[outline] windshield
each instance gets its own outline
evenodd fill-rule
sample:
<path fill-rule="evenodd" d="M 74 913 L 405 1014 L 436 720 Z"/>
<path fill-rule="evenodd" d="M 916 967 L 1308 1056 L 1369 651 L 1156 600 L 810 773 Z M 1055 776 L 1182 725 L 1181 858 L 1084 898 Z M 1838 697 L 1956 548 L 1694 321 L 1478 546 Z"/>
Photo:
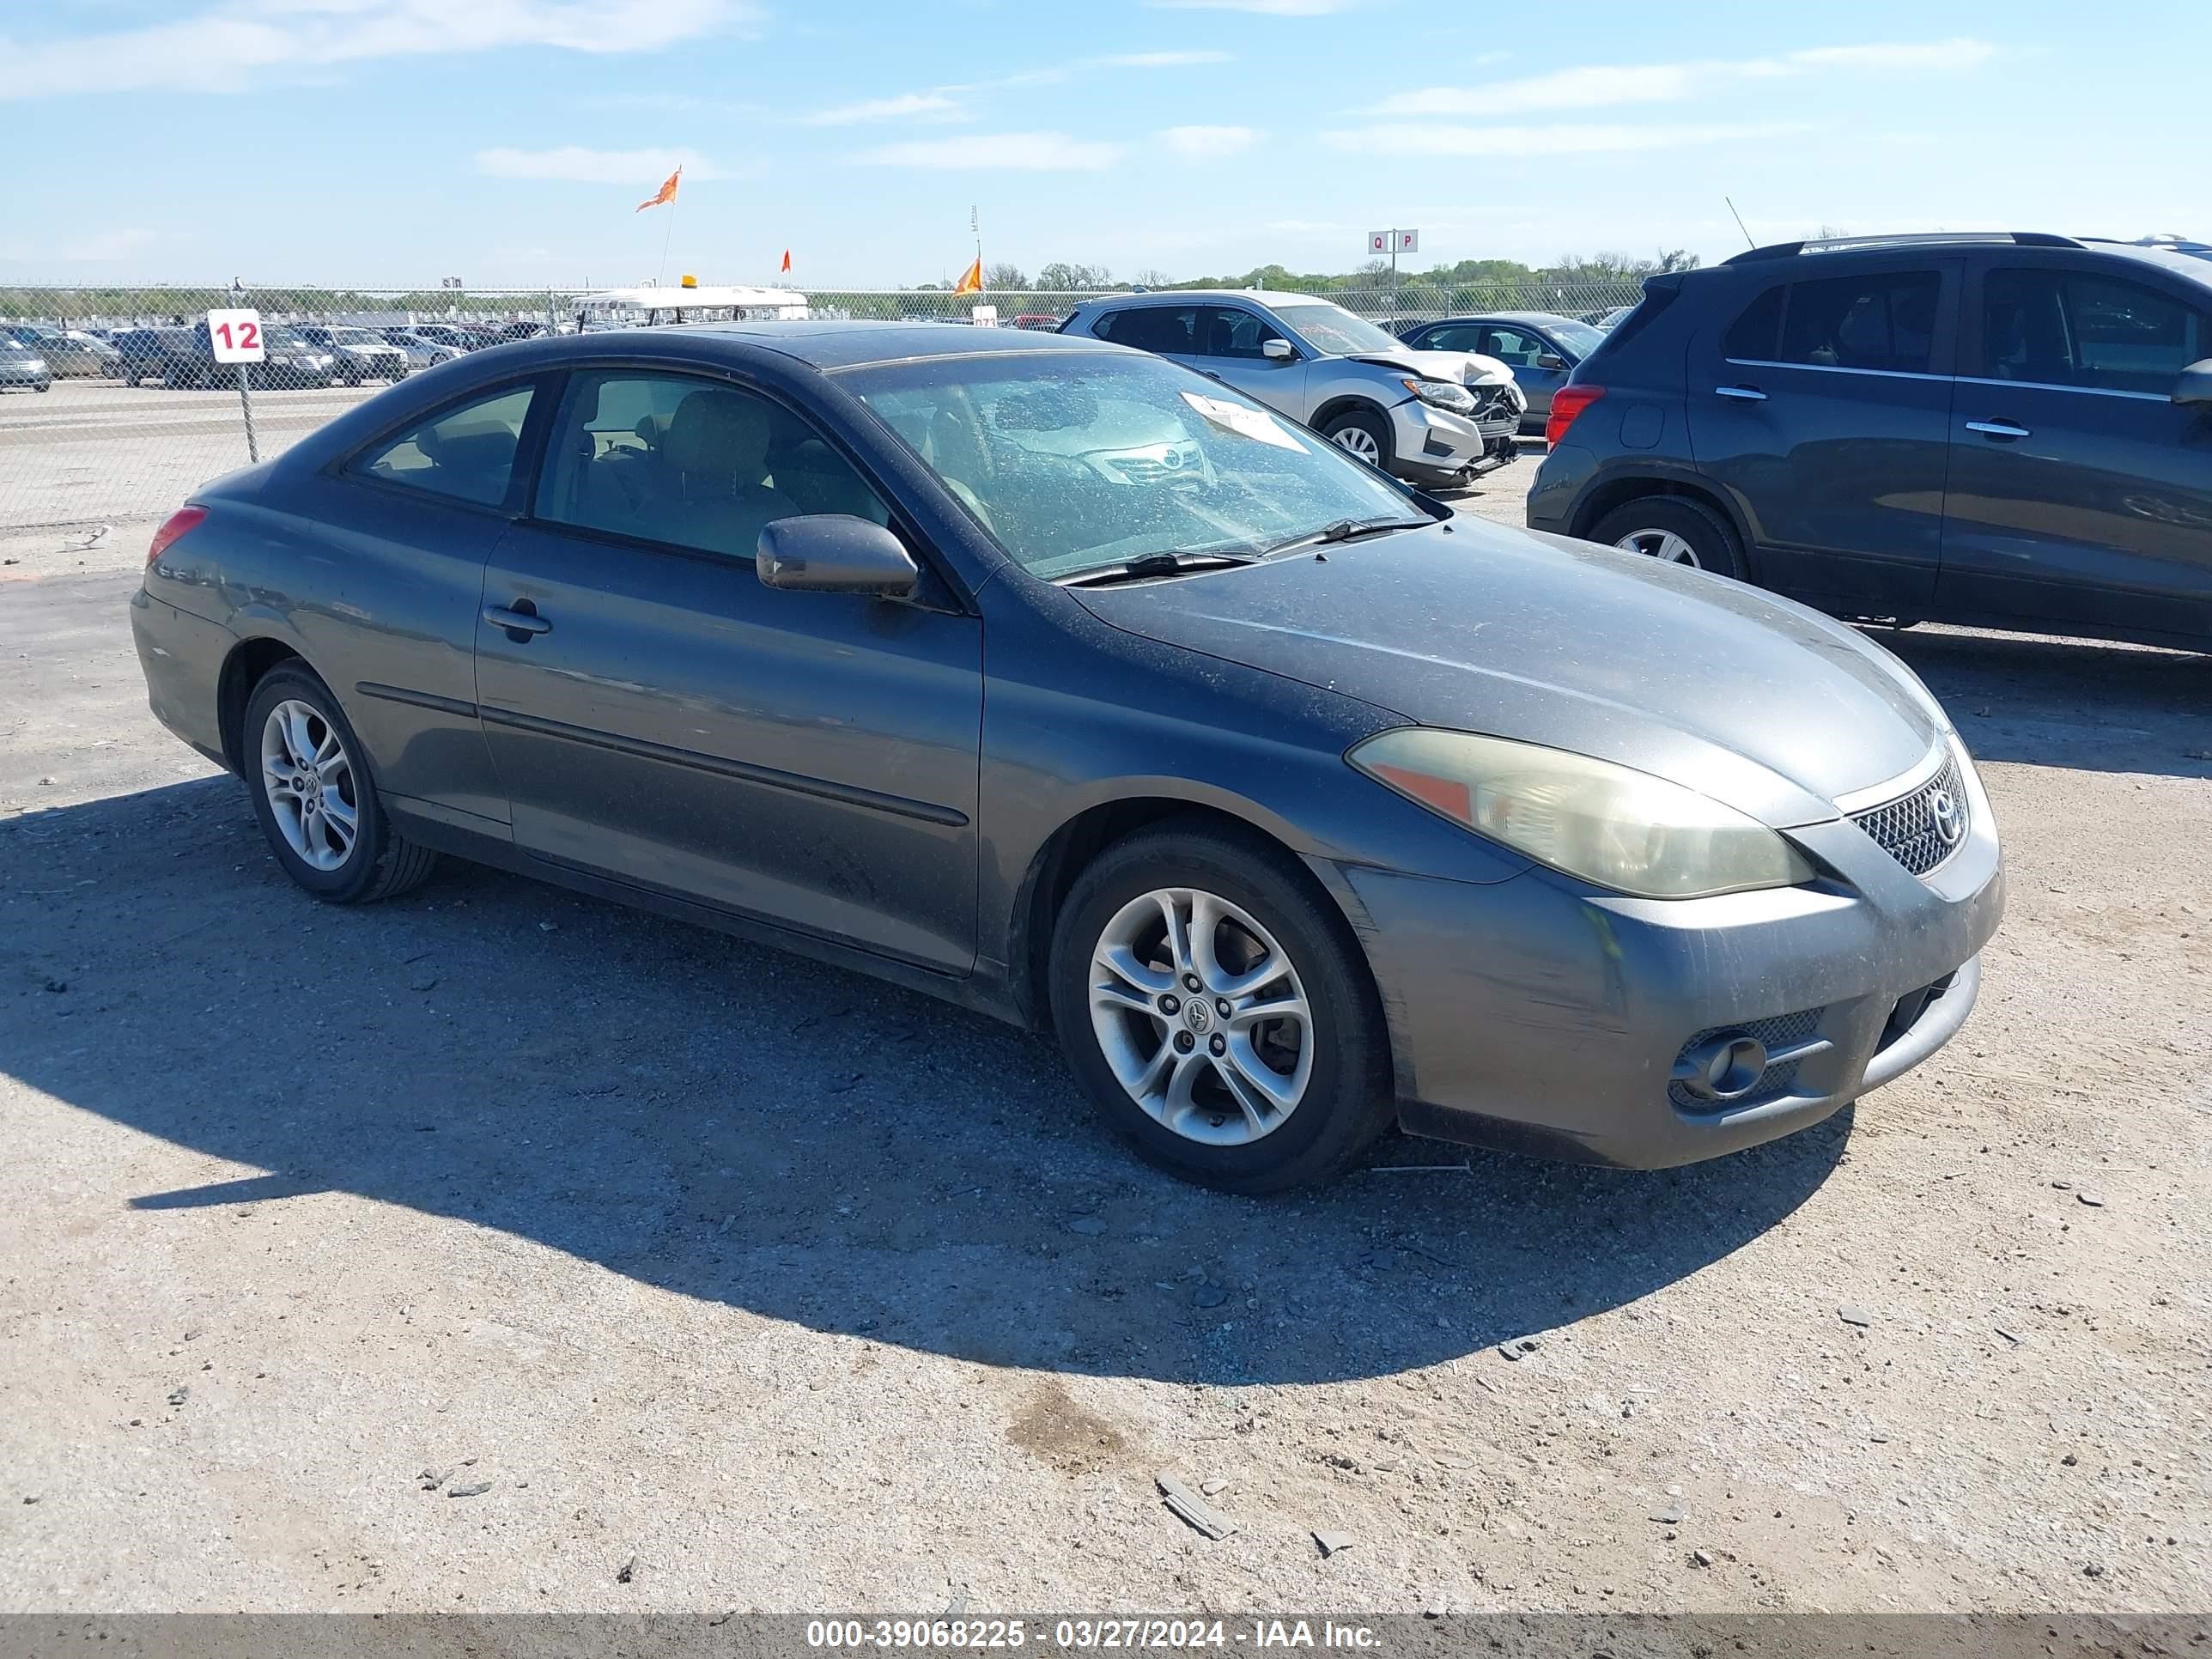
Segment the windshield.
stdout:
<path fill-rule="evenodd" d="M 1271 308 L 1290 327 L 1325 352 L 1332 355 L 1398 354 L 1408 349 L 1404 343 L 1376 325 L 1328 301 L 1309 301 L 1293 303 L 1271 301 Z"/>
<path fill-rule="evenodd" d="M 308 343 L 298 331 L 289 325 L 264 322 L 262 331 L 265 346 L 295 349 L 306 349 Z"/>
<path fill-rule="evenodd" d="M 1545 325 L 1554 338 L 1578 357 L 1589 356 L 1604 338 L 1603 331 L 1585 323 L 1564 319 Z"/>
<path fill-rule="evenodd" d="M 1153 356 L 1048 351 L 925 359 L 847 371 L 840 379 L 919 456 L 1015 561 L 1042 578 L 1064 577 L 1162 553 L 1250 552 L 1347 520 L 1425 522 L 1419 507 L 1388 479 L 1218 382 Z"/>
<path fill-rule="evenodd" d="M 332 337 L 340 343 L 355 345 L 379 345 L 386 343 L 367 329 L 356 327 L 334 327 L 330 331 Z"/>

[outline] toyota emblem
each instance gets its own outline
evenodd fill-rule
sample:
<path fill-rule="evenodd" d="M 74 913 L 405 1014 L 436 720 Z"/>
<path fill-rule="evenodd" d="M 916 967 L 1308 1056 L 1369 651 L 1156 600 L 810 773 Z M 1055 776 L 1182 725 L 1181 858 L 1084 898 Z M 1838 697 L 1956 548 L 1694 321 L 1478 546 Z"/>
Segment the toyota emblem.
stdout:
<path fill-rule="evenodd" d="M 1964 837 L 1966 829 L 1965 814 L 1961 803 L 1948 790 L 1938 788 L 1931 793 L 1928 801 L 1933 828 L 1939 841 L 1947 848 L 1955 848 Z"/>

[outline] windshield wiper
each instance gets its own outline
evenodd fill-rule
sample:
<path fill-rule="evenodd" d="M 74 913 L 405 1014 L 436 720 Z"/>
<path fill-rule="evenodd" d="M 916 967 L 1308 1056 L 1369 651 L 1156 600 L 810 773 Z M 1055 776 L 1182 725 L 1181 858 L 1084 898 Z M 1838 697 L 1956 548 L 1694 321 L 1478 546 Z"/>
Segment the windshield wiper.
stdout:
<path fill-rule="evenodd" d="M 1163 551 L 1144 555 L 1121 563 L 1084 571 L 1059 580 L 1061 586 L 1097 586 L 1176 574 L 1193 570 L 1257 563 L 1261 561 L 1259 554 L 1220 552 L 1183 554 Z"/>
<path fill-rule="evenodd" d="M 1425 518 L 1416 520 L 1389 518 L 1361 521 L 1339 520 L 1316 531 L 1304 532 L 1260 549 L 1261 556 L 1275 555 L 1312 544 L 1333 544 L 1369 535 L 1425 526 L 1433 521 Z"/>

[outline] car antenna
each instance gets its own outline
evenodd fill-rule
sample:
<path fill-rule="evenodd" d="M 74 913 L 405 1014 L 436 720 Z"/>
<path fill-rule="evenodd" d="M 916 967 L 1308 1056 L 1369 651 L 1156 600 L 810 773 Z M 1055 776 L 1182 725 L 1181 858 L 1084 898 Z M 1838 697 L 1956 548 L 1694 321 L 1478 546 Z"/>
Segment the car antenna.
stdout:
<path fill-rule="evenodd" d="M 1740 232 L 1745 235 L 1747 247 L 1755 247 L 1756 244 L 1741 219 L 1740 214 L 1735 208 L 1731 198 L 1724 194 L 1723 199 L 1738 225 Z"/>

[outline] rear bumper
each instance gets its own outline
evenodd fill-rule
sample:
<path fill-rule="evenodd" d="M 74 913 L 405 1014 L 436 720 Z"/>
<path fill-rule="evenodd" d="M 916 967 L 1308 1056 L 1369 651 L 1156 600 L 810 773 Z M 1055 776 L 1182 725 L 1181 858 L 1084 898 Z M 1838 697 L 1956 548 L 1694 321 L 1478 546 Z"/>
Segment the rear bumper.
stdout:
<path fill-rule="evenodd" d="M 1366 945 L 1389 1022 L 1403 1126 L 1413 1133 L 1583 1162 L 1656 1169 L 1726 1154 L 1810 1126 L 1927 1058 L 1964 1024 L 1979 989 L 1979 954 L 2002 916 L 2004 877 L 1994 835 L 1983 827 L 1929 880 L 1913 878 L 1846 819 L 1790 832 L 1844 880 L 1704 900 L 1656 902 L 1604 895 L 1539 869 L 1486 885 L 1346 866 L 1326 872 Z M 1778 1057 L 1736 1103 L 1701 1103 L 1674 1075 L 1684 1050 L 1710 1033 L 1750 1031 Z M 1990 822 L 1975 785 L 1976 823 Z"/>
<path fill-rule="evenodd" d="M 186 612 L 149 593 L 142 586 L 132 594 L 131 617 L 133 638 L 147 684 L 149 707 L 161 724 L 203 756 L 228 769 L 231 763 L 224 752 L 218 713 L 218 690 L 222 667 L 235 639 L 227 629 Z"/>

